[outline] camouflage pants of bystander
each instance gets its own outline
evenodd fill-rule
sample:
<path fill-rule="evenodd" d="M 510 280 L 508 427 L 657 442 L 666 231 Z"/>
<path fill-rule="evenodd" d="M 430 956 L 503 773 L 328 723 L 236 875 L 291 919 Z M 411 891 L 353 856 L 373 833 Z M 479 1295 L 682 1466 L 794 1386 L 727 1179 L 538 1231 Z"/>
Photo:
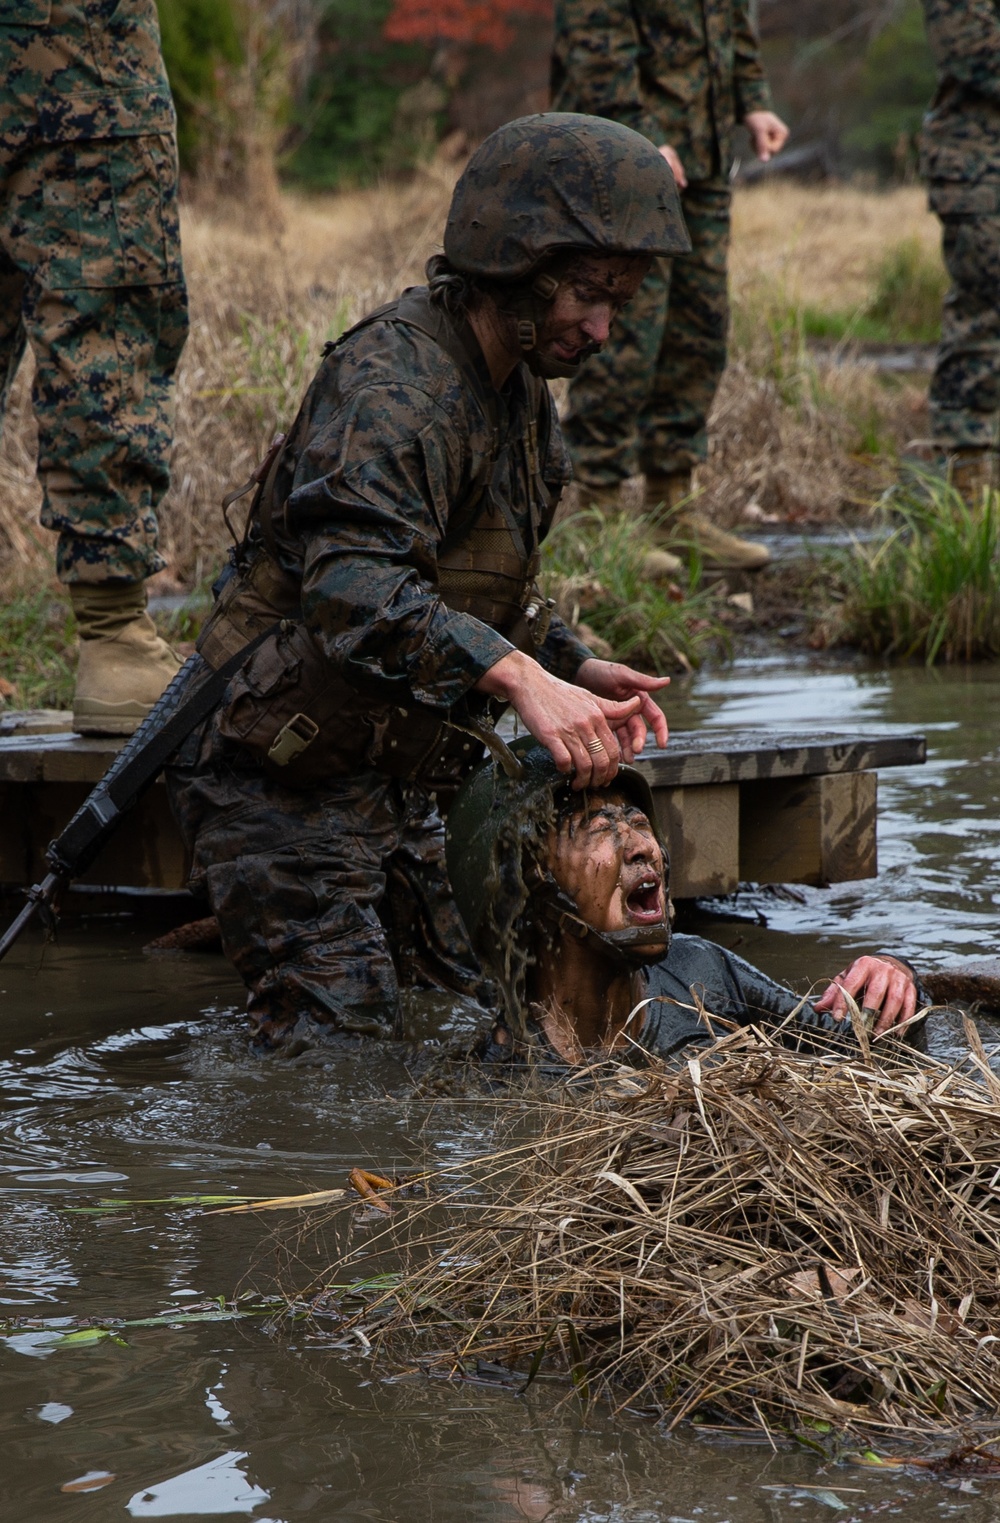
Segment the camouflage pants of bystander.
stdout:
<path fill-rule="evenodd" d="M 948 451 L 997 450 L 1000 415 L 1000 215 L 942 214 L 944 259 L 952 282 L 943 308 L 941 345 L 930 389 L 931 427 L 936 445 Z"/>
<path fill-rule="evenodd" d="M 18 366 L 28 345 L 36 358 L 33 403 L 39 433 L 38 470 L 44 493 L 42 524 L 58 533 L 57 569 L 65 582 L 141 581 L 164 565 L 157 549 L 156 508 L 168 485 L 168 458 L 172 435 L 171 382 L 188 330 L 187 298 L 181 265 L 176 198 L 176 157 L 171 136 L 153 135 L 0 148 L 0 427 Z"/>

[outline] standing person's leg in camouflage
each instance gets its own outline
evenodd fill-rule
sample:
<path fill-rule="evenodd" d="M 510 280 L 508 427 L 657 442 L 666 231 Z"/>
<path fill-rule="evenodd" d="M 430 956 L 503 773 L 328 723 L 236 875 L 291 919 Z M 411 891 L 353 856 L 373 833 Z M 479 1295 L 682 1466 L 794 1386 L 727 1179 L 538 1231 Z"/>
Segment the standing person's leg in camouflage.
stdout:
<path fill-rule="evenodd" d="M 320 1036 L 400 1035 L 400 985 L 437 988 L 483 999 L 489 994 L 454 904 L 444 865 L 444 830 L 440 815 L 426 794 L 373 772 L 333 781 L 321 790 L 292 790 L 221 753 L 213 769 L 187 770 L 197 751 L 192 741 L 167 775 L 173 809 L 193 858 L 192 882 L 203 884 L 222 931 L 223 949 L 249 989 L 247 1009 L 255 1045 L 294 1054 Z"/>
<path fill-rule="evenodd" d="M 0 432 L 6 414 L 11 388 L 26 347 L 27 340 L 22 315 L 22 306 L 25 281 L 24 276 L 0 245 Z"/>
<path fill-rule="evenodd" d="M 949 460 L 952 481 L 967 498 L 977 501 L 984 486 L 1000 487 L 998 467 L 998 430 L 1000 426 L 1000 215 L 946 214 L 940 216 L 943 228 L 943 253 L 951 284 L 943 306 L 941 343 L 930 389 L 931 432 L 938 451 Z"/>
<path fill-rule="evenodd" d="M 21 298 L 0 329 L 7 383 L 27 341 L 37 362 L 32 400 L 39 431 L 38 470 L 43 489 L 42 523 L 58 533 L 57 570 L 69 589 L 82 643 L 73 718 L 77 729 L 96 733 L 131 734 L 179 665 L 146 614 L 144 579 L 164 566 L 157 548 L 156 508 L 168 484 L 172 378 L 187 332 L 187 302 L 179 254 L 174 145 L 167 135 L 29 146 L 0 158 L 0 285 Z"/>
<path fill-rule="evenodd" d="M 687 257 L 659 261 L 618 320 L 600 353 L 590 358 L 571 383 L 564 433 L 584 501 L 613 507 L 621 482 L 641 471 L 646 475 L 646 510 L 660 518 L 667 512 L 666 533 L 675 525 L 682 538 L 693 539 L 706 560 L 714 564 L 752 568 L 769 560 L 767 549 L 725 533 L 691 508 L 669 517 L 692 493 L 692 470 L 707 457 L 707 419 L 726 361 L 728 327 L 727 265 L 731 197 L 728 183 L 720 179 L 689 183 L 680 196 L 693 247 Z M 655 575 L 658 562 L 652 556 L 648 570 Z"/>

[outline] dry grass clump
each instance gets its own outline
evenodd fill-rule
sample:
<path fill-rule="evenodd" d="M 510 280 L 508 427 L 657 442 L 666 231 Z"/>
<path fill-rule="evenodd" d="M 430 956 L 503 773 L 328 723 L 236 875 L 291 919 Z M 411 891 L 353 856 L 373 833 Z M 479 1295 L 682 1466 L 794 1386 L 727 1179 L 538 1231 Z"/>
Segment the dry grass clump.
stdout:
<path fill-rule="evenodd" d="M 384 1355 L 404 1351 L 426 1369 L 455 1373 L 477 1359 L 500 1361 L 530 1379 L 553 1366 L 567 1373 L 581 1395 L 651 1412 L 674 1425 L 695 1415 L 727 1425 L 783 1432 L 982 1439 L 997 1431 L 1000 1381 L 996 1334 L 1000 1300 L 1000 1089 L 970 1021 L 973 1073 L 903 1052 L 879 1066 L 865 1052 L 855 1058 L 797 1057 L 754 1029 L 725 1038 L 680 1069 L 619 1070 L 616 1079 L 539 1101 L 541 1136 L 520 1143 L 436 1177 L 446 1205 L 397 1206 L 379 1234 L 354 1241 L 323 1281 L 340 1283 L 402 1250 L 408 1269 L 341 1312 Z"/>
<path fill-rule="evenodd" d="M 226 492 L 249 477 L 277 431 L 288 429 L 321 357 L 323 345 L 363 315 L 423 278 L 423 265 L 440 236 L 454 172 L 427 169 L 406 186 L 379 194 L 357 194 L 315 201 L 288 198 L 284 224 L 272 232 L 263 227 L 256 234 L 192 211 L 184 224 L 184 252 L 192 303 L 192 331 L 179 369 L 172 485 L 160 512 L 163 551 L 181 580 L 197 583 L 217 567 L 228 542 L 218 506 Z"/>
<path fill-rule="evenodd" d="M 916 239 L 929 258 L 937 254 L 941 237 L 939 220 L 928 210 L 926 190 L 917 185 L 877 191 L 836 183 L 805 187 L 790 181 L 774 181 L 736 191 L 733 207 L 730 277 L 735 302 L 745 302 L 748 293 L 765 285 L 783 288 L 795 302 L 839 311 L 862 306 L 871 296 L 872 274 L 893 244 Z"/>

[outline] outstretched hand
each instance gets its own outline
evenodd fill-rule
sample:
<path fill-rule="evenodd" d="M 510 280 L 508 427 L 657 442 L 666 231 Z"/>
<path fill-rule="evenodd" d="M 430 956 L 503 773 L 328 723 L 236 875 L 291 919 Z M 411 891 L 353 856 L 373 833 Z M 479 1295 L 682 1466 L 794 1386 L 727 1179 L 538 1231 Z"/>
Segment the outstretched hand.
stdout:
<path fill-rule="evenodd" d="M 652 730 L 658 746 L 666 746 L 668 739 L 668 727 L 665 715 L 650 695 L 667 688 L 671 678 L 647 676 L 621 663 L 591 658 L 582 663 L 576 674 L 576 684 L 601 697 L 622 702 L 638 696 L 640 700 L 639 710 L 616 728 L 623 761 L 630 762 L 643 750 L 648 729 Z"/>
<path fill-rule="evenodd" d="M 661 744 L 667 743 L 666 719 L 648 694 L 667 685 L 669 679 L 648 677 L 620 664 L 589 659 L 580 666 L 575 684 L 568 683 L 547 673 L 533 658 L 513 650 L 487 671 L 477 682 L 477 689 L 508 701 L 532 735 L 549 750 L 558 771 L 573 775 L 574 790 L 609 785 L 623 760 L 630 762 L 644 743 L 648 724 Z"/>
<path fill-rule="evenodd" d="M 828 1011 L 838 1020 L 844 1019 L 849 1011 L 845 991 L 855 1000 L 858 1006 L 879 1012 L 872 1033 L 877 1036 L 912 1019 L 916 1011 L 917 989 L 913 971 L 903 963 L 891 957 L 867 955 L 857 958 L 848 968 L 836 976 L 814 1007 L 819 1013 Z"/>

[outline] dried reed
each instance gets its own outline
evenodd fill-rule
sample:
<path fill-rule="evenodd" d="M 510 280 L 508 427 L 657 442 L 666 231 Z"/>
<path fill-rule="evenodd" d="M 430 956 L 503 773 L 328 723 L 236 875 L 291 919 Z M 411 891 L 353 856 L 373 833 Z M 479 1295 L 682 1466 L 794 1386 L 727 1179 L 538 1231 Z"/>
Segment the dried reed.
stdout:
<path fill-rule="evenodd" d="M 857 1059 L 794 1056 L 757 1030 L 740 1031 L 677 1068 L 619 1069 L 613 1079 L 528 1103 L 540 1132 L 524 1142 L 525 1098 L 514 1101 L 521 1141 L 435 1176 L 429 1205 L 396 1204 L 392 1220 L 369 1238 L 352 1236 L 322 1284 L 383 1270 L 402 1252 L 405 1270 L 377 1293 L 334 1301 L 349 1324 L 384 1355 L 405 1355 L 432 1370 L 455 1373 L 477 1359 L 500 1361 L 531 1379 L 547 1364 L 567 1371 L 580 1394 L 650 1411 L 673 1425 L 691 1416 L 772 1433 L 831 1431 L 863 1436 L 986 1438 L 997 1430 L 1000 1384 L 996 1323 L 1000 1307 L 1000 1083 L 989 1070 L 977 1032 L 968 1022 L 972 1069 L 953 1068 L 909 1052 L 873 1064 L 865 1042 Z"/>

